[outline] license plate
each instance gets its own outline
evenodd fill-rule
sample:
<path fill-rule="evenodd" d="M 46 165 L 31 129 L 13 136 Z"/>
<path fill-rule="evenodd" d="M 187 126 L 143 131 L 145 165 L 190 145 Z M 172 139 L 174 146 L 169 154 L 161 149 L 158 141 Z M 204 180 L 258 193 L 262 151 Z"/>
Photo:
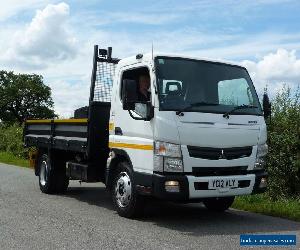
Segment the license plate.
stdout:
<path fill-rule="evenodd" d="M 209 180 L 209 183 L 208 188 L 211 189 L 229 188 L 234 188 L 238 187 L 238 180 L 234 179 L 212 179 L 214 180 Z"/>

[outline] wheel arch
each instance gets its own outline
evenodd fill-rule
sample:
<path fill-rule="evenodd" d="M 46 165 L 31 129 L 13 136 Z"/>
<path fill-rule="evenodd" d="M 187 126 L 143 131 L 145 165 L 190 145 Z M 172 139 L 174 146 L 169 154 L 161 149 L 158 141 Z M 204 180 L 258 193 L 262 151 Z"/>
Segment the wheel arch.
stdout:
<path fill-rule="evenodd" d="M 129 163 L 130 168 L 133 169 L 132 161 L 126 151 L 121 149 L 113 149 L 115 148 L 111 149 L 107 163 L 106 169 L 106 173 L 105 184 L 106 186 L 110 191 L 112 183 L 114 174 L 116 172 L 118 164 L 121 162 L 125 161 Z"/>

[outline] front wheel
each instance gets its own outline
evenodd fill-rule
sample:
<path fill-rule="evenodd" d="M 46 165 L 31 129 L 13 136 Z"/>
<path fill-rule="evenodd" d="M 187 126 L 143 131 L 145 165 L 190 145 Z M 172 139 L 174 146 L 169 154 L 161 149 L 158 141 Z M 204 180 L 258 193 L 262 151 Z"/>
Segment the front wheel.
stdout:
<path fill-rule="evenodd" d="M 226 210 L 233 204 L 235 198 L 234 196 L 232 197 L 224 197 L 210 198 L 204 201 L 203 202 L 207 209 L 208 209 L 212 211 L 218 212 L 222 212 Z"/>
<path fill-rule="evenodd" d="M 129 165 L 129 163 L 125 162 L 120 162 L 117 167 L 117 170 L 114 177 L 112 188 L 112 197 L 114 205 L 119 215 L 123 217 L 131 218 L 135 217 L 139 215 L 143 212 L 143 204 L 144 206 L 143 198 L 137 193 L 135 185 L 133 176 L 133 172 Z"/>

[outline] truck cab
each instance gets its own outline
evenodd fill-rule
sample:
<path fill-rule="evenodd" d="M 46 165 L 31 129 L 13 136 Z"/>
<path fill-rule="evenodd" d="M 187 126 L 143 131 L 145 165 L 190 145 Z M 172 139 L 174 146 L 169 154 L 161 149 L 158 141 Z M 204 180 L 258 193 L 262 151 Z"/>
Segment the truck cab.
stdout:
<path fill-rule="evenodd" d="M 141 211 L 147 197 L 183 202 L 203 202 L 207 208 L 216 211 L 223 211 L 229 208 L 236 196 L 258 193 L 266 191 L 267 175 L 265 168 L 265 158 L 268 150 L 265 118 L 270 114 L 268 99 L 264 100 L 264 108 L 262 108 L 250 76 L 244 67 L 233 63 L 175 55 L 159 54 L 140 54 L 120 60 L 111 58 L 111 48 L 100 51 L 96 45 L 95 49 L 89 109 L 87 116 L 87 149 L 93 157 L 87 157 L 85 162 L 76 164 L 66 159 L 67 176 L 79 179 L 82 174 L 72 174 L 71 168 L 75 169 L 85 164 L 100 171 L 92 171 L 90 176 L 98 174 L 111 192 L 116 209 L 121 216 L 132 217 Z M 100 108 L 94 108 L 102 105 L 106 106 L 105 111 L 110 116 L 101 116 Z M 146 91 L 142 81 L 146 81 Z M 100 151 L 102 156 L 97 158 Z"/>
<path fill-rule="evenodd" d="M 134 172 L 135 184 L 142 190 L 162 199 L 181 200 L 206 199 L 207 203 L 211 200 L 216 203 L 215 198 L 228 197 L 230 201 L 235 196 L 265 191 L 267 174 L 264 169 L 265 157 L 267 150 L 267 131 L 262 109 L 256 92 L 248 72 L 244 67 L 231 63 L 170 55 L 155 55 L 147 54 L 128 58 L 120 61 L 116 70 L 112 92 L 110 119 L 109 147 L 114 153 L 109 157 L 114 157 L 119 154 L 124 154 L 132 167 Z M 140 102 L 133 92 L 139 91 L 138 80 L 141 74 L 149 74 L 150 82 L 149 90 L 150 98 L 148 102 Z M 219 199 L 223 202 L 228 199 Z"/>

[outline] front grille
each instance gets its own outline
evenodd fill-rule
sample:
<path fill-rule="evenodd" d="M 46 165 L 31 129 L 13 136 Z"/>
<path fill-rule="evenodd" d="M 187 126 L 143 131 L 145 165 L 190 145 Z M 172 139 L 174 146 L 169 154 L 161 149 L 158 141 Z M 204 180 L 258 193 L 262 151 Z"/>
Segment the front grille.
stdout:
<path fill-rule="evenodd" d="M 193 176 L 201 177 L 204 176 L 220 176 L 239 175 L 246 175 L 247 173 L 247 166 L 237 166 L 233 167 L 194 167 L 192 168 L 192 172 Z"/>
<path fill-rule="evenodd" d="M 213 160 L 225 159 L 229 160 L 241 158 L 250 156 L 252 152 L 252 148 L 251 146 L 243 147 L 223 148 L 215 148 L 203 147 L 191 146 L 187 146 L 190 157 L 199 158 Z"/>

